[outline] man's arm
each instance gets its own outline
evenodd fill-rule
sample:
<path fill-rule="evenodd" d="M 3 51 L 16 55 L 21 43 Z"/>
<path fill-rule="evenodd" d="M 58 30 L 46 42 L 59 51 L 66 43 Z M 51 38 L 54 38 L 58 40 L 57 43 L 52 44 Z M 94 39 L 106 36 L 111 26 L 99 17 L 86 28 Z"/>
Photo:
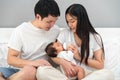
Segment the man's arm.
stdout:
<path fill-rule="evenodd" d="M 8 56 L 7 60 L 8 64 L 9 64 L 15 67 L 21 68 L 27 65 L 31 65 L 36 67 L 41 66 L 50 65 L 48 61 L 42 59 L 33 61 L 32 60 L 28 60 L 22 59 L 18 57 L 20 53 L 20 52 L 17 51 L 13 49 L 9 48 L 8 52 Z"/>

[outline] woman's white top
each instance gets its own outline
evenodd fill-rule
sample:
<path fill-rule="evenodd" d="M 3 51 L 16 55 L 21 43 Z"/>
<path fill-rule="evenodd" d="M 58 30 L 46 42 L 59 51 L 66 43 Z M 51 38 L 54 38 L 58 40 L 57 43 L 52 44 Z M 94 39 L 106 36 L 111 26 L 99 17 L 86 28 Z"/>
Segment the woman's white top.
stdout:
<path fill-rule="evenodd" d="M 61 31 L 57 39 L 59 39 L 57 40 L 63 44 L 70 44 L 71 43 L 76 44 L 73 33 L 72 33 L 70 29 L 65 29 Z M 101 48 L 102 45 L 97 43 L 96 39 L 95 39 L 96 37 L 98 41 L 101 42 L 100 36 L 96 34 L 97 35 L 94 35 L 90 33 L 90 43 L 89 48 L 90 46 L 90 51 L 89 58 L 93 58 L 93 53 L 94 55 L 93 51 L 94 52 Z M 92 70 L 96 70 L 83 64 L 79 65 L 81 66 L 85 69 Z M 79 52 L 81 48 L 79 46 L 78 48 Z"/>

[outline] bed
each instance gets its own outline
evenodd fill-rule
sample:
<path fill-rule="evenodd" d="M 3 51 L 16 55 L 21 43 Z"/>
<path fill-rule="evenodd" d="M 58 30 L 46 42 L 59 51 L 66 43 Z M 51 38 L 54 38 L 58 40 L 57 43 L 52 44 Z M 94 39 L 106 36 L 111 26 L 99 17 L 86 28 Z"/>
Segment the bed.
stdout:
<path fill-rule="evenodd" d="M 105 68 L 109 69 L 113 72 L 115 76 L 115 80 L 120 80 L 120 62 L 119 64 L 120 60 L 120 35 L 119 37 L 120 33 L 120 28 L 95 28 L 97 31 L 102 37 L 104 43 L 105 53 Z M 7 44 L 11 34 L 14 29 L 15 28 L 0 28 L 0 67 L 5 67 L 9 66 L 6 61 L 8 50 Z"/>

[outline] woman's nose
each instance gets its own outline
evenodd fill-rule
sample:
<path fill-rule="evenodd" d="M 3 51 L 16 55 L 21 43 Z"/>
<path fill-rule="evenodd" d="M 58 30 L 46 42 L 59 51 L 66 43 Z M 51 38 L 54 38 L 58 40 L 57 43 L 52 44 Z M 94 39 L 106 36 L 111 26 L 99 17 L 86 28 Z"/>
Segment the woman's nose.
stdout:
<path fill-rule="evenodd" d="M 71 29 L 73 27 L 72 23 L 70 23 L 69 26 Z"/>

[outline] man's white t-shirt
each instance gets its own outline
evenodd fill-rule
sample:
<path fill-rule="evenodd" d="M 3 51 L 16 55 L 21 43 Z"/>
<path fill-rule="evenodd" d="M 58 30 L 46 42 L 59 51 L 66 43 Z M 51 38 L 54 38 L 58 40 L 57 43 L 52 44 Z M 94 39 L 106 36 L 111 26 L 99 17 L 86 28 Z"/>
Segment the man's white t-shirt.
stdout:
<path fill-rule="evenodd" d="M 55 40 L 57 37 L 60 31 L 59 27 L 55 25 L 48 31 L 42 30 L 44 29 L 39 29 L 32 25 L 31 22 L 25 22 L 23 23 L 15 29 L 11 36 L 10 41 L 9 39 L 8 47 L 9 47 L 15 50 L 20 52 L 21 54 L 19 56 L 20 58 L 30 60 L 42 59 L 41 58 L 47 59 L 47 57 L 45 51 L 46 50 L 44 50 L 48 43 L 49 44 L 51 42 L 55 41 Z"/>

